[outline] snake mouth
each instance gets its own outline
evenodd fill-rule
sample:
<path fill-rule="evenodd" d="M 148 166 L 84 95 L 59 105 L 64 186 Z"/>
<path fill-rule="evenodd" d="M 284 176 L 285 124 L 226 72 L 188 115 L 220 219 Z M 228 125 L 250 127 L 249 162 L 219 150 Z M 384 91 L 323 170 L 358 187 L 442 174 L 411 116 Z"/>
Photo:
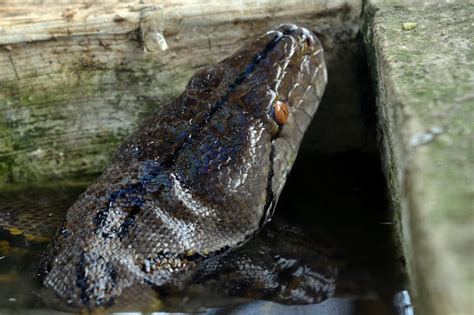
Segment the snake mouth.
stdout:
<path fill-rule="evenodd" d="M 269 195 L 272 199 L 265 220 L 267 220 L 272 216 L 274 209 L 287 178 L 296 159 L 297 154 L 304 135 L 312 120 L 321 100 L 327 81 L 327 72 L 322 45 L 314 34 L 306 28 L 290 24 L 284 24 L 271 32 L 279 32 L 283 34 L 280 40 L 288 55 L 278 63 L 278 74 L 274 84 L 271 89 L 274 94 L 274 99 L 267 110 L 273 124 L 271 129 L 273 134 L 271 160 L 272 170 L 268 185 Z"/>

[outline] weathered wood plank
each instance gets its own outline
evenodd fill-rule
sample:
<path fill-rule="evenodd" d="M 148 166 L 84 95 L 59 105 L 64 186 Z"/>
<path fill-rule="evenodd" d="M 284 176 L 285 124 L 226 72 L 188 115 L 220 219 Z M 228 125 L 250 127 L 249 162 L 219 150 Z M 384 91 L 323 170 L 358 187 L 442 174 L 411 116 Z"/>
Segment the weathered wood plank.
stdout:
<path fill-rule="evenodd" d="M 0 182 L 42 179 L 60 177 L 71 177 L 96 173 L 102 169 L 117 144 L 147 115 L 179 94 L 192 73 L 201 66 L 218 61 L 237 49 L 245 40 L 266 29 L 284 22 L 295 22 L 303 24 L 324 35 L 329 60 L 343 52 L 344 42 L 355 37 L 361 8 L 361 1 L 325 1 L 321 0 L 280 2 L 275 0 L 226 2 L 181 0 L 177 1 L 162 1 L 157 4 L 147 1 L 142 4 L 120 2 L 95 5 L 83 2 L 72 5 L 59 1 L 43 1 L 41 6 L 18 5 L 12 1 L 4 2 L 0 10 Z"/>
<path fill-rule="evenodd" d="M 456 314 L 465 315 L 473 313 L 474 307 L 473 247 L 474 243 L 474 173 L 473 169 L 474 149 L 473 121 L 474 117 L 474 49 L 468 35 L 474 32 L 472 17 L 474 4 L 463 1 L 441 4 L 437 1 L 420 7 L 407 0 L 402 0 L 387 4 L 380 0 L 371 0 L 365 12 L 367 26 L 364 33 L 369 53 L 369 65 L 374 70 L 376 86 L 380 141 L 388 187 L 389 199 L 393 207 L 393 219 L 403 248 L 411 285 L 410 291 L 417 314 Z M 404 23 L 417 23 L 416 28 L 405 28 Z"/>

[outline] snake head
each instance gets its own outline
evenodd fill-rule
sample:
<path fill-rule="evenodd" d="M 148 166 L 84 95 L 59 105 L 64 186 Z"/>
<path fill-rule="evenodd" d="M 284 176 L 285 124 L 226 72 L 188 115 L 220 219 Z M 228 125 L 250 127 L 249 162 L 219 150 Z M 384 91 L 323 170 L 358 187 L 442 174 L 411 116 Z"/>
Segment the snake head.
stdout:
<path fill-rule="evenodd" d="M 271 149 L 268 153 L 270 162 L 267 191 L 267 201 L 265 221 L 269 220 L 294 162 L 304 135 L 318 107 L 327 83 L 327 73 L 322 45 L 314 33 L 305 28 L 292 24 L 283 24 L 278 27 L 264 34 L 248 44 L 223 62 L 234 66 L 226 72 L 226 76 L 232 75 L 238 78 L 239 84 L 235 84 L 235 89 L 229 93 L 229 99 L 231 104 L 238 104 L 242 111 L 247 113 L 262 125 L 271 145 Z M 260 141 L 255 136 L 254 143 Z"/>

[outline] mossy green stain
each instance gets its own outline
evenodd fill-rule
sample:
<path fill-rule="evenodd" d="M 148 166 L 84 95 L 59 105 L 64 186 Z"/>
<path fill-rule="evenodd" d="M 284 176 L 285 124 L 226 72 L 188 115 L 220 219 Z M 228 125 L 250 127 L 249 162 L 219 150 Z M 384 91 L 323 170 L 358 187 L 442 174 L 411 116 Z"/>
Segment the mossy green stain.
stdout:
<path fill-rule="evenodd" d="M 161 105 L 170 101 L 180 93 L 195 68 L 191 67 L 182 67 L 179 73 L 167 73 L 162 79 L 159 68 L 149 68 L 157 63 L 145 62 L 138 67 L 127 71 L 123 69 L 113 70 L 102 67 L 91 67 L 78 63 L 62 69 L 70 79 L 62 80 L 68 83 L 49 86 L 43 89 L 36 85 L 36 78 L 24 78 L 20 82 L 14 81 L 2 82 L 0 93 L 5 96 L 0 102 L 3 113 L 0 128 L 0 133 L 4 144 L 0 151 L 0 182 L 39 180 L 54 177 L 73 177 L 83 174 L 96 174 L 103 168 L 113 151 L 138 123 L 147 117 Z M 98 98 L 101 94 L 108 95 L 116 87 L 115 96 L 110 99 L 104 99 L 103 108 L 112 113 L 125 112 L 128 120 L 125 126 L 118 121 L 108 123 L 115 131 L 103 128 L 99 117 L 93 124 L 97 127 L 85 133 L 90 137 L 79 141 L 86 144 L 83 149 L 73 146 L 74 152 L 70 151 L 75 140 L 76 133 L 71 134 L 71 119 L 80 119 L 81 111 L 100 112 L 104 110 L 95 107 L 70 108 L 76 99 L 89 97 Z M 110 71 L 119 72 L 123 75 L 117 78 L 117 87 L 101 83 L 103 78 L 110 77 Z M 123 99 L 121 85 L 126 86 L 125 94 L 135 91 L 132 99 Z M 39 156 L 34 153 L 43 152 Z"/>

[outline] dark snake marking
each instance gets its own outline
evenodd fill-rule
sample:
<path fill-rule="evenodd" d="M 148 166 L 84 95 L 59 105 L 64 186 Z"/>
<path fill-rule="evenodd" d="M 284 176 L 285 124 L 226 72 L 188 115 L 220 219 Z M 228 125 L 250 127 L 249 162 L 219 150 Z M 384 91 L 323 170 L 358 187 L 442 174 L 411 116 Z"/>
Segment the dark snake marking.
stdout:
<path fill-rule="evenodd" d="M 170 286 L 181 288 L 189 282 L 208 259 L 239 248 L 270 220 L 287 176 L 295 160 L 300 143 L 323 94 L 327 79 L 322 47 L 315 35 L 306 29 L 286 23 L 266 33 L 247 44 L 227 59 L 199 71 L 192 77 L 185 90 L 174 102 L 162 107 L 120 146 L 108 168 L 78 199 L 67 212 L 66 219 L 54 238 L 40 265 L 40 275 L 45 286 L 51 288 L 72 306 L 92 308 L 110 304 L 126 289 L 138 283 L 155 287 Z M 274 105 L 276 101 L 284 101 L 289 107 L 288 121 L 282 126 L 275 121 Z"/>

